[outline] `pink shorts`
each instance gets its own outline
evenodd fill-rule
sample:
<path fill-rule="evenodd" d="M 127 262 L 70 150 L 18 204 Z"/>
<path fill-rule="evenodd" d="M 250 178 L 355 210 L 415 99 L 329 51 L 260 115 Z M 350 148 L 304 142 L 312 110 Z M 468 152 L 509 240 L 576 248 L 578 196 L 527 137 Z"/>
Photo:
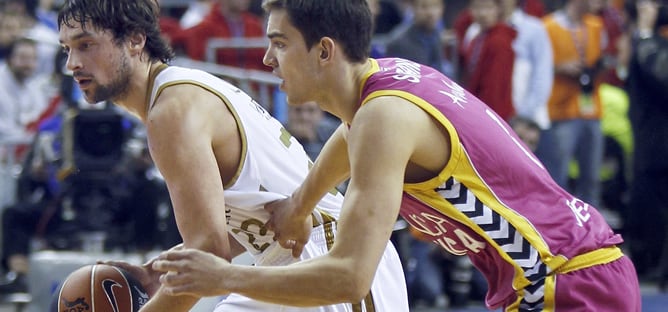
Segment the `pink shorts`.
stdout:
<path fill-rule="evenodd" d="M 545 281 L 545 289 L 555 290 L 544 293 L 543 311 L 567 312 L 588 312 L 592 311 L 601 312 L 641 312 L 641 299 L 639 283 L 633 263 L 626 255 L 614 261 L 606 264 L 597 265 L 563 274 L 549 275 Z M 517 307 L 519 302 L 515 302 L 502 310 L 505 311 L 524 311 Z"/>

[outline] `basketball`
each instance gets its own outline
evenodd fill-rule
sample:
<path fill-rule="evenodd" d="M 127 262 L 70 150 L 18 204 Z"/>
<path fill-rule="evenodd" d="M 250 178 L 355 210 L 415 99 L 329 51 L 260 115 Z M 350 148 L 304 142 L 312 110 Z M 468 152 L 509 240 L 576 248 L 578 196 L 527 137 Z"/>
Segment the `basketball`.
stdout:
<path fill-rule="evenodd" d="M 91 312 L 137 312 L 148 301 L 149 296 L 138 281 L 127 272 L 117 267 L 101 264 L 83 266 L 71 273 L 62 283 L 54 295 L 51 305 L 50 312 L 68 312 L 72 311 Z"/>

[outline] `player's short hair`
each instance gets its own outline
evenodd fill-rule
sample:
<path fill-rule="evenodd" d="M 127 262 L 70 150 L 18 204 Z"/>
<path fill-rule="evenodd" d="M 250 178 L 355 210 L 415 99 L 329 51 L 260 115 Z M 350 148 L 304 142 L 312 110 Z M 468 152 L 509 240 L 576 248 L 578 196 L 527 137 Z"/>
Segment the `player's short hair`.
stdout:
<path fill-rule="evenodd" d="M 173 58 L 174 53 L 171 47 L 161 35 L 159 24 L 160 9 L 156 0 L 66 0 L 59 11 L 58 22 L 59 29 L 64 26 L 73 27 L 75 23 L 79 23 L 82 27 L 91 26 L 99 30 L 106 30 L 112 33 L 117 44 L 123 42 L 130 36 L 136 33 L 143 33 L 146 37 L 146 44 L 145 48 L 151 61 L 158 61 L 167 62 Z"/>
<path fill-rule="evenodd" d="M 262 7 L 267 12 L 276 9 L 285 9 L 292 25 L 297 28 L 304 38 L 308 50 L 324 37 L 329 37 L 342 44 L 344 52 L 351 62 L 364 62 L 369 56 L 371 40 L 373 29 L 373 21 L 367 0 L 264 0 Z"/>

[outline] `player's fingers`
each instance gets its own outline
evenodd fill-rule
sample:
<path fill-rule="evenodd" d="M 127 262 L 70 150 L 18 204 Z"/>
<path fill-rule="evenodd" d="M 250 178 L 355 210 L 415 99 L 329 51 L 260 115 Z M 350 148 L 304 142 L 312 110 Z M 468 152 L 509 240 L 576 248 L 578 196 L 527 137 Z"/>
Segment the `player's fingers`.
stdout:
<path fill-rule="evenodd" d="M 286 249 L 293 249 L 296 245 L 297 244 L 295 240 L 287 239 L 279 239 L 278 241 L 281 246 Z"/>
<path fill-rule="evenodd" d="M 172 273 L 170 271 L 182 272 L 186 266 L 184 265 L 182 261 L 178 260 L 169 260 L 159 259 L 155 261 L 154 261 L 152 265 L 153 270 L 161 272 L 168 272 Z"/>
<path fill-rule="evenodd" d="M 183 243 L 180 243 L 170 248 L 168 251 L 173 251 L 180 250 L 184 249 Z"/>
<path fill-rule="evenodd" d="M 301 255 L 303 251 L 305 244 L 300 242 L 297 242 L 292 249 L 292 254 L 294 258 L 299 258 Z"/>
<path fill-rule="evenodd" d="M 186 283 L 185 279 L 187 275 L 183 274 L 180 274 L 176 272 L 172 271 L 170 271 L 160 276 L 159 280 L 162 285 L 166 287 L 177 287 L 181 286 Z"/>
<path fill-rule="evenodd" d="M 182 248 L 173 248 L 169 250 L 161 252 L 159 256 L 158 255 L 158 260 L 180 260 L 185 259 L 191 257 L 192 251 L 192 250 L 184 248 L 180 247 Z"/>
<path fill-rule="evenodd" d="M 146 268 L 151 268 L 154 261 L 156 261 L 159 257 L 159 255 L 155 255 L 157 256 L 154 256 L 145 262 L 145 263 L 141 265 Z"/>

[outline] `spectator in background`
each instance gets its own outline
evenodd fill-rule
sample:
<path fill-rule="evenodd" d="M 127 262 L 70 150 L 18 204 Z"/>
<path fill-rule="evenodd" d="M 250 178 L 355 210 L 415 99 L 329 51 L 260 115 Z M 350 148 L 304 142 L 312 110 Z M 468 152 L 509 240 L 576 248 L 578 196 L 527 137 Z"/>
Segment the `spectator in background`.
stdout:
<path fill-rule="evenodd" d="M 571 190 L 577 198 L 596 206 L 600 203 L 600 168 L 603 155 L 603 136 L 600 122 L 602 108 L 598 92 L 598 75 L 605 45 L 605 34 L 603 22 L 599 17 L 589 14 L 589 1 L 569 0 L 564 4 L 563 8 L 545 17 L 544 22 L 552 44 L 554 59 L 555 77 L 551 95 L 548 104 L 548 109 L 551 121 L 551 128 L 545 132 L 537 153 L 554 179 L 561 187 Z M 579 174 L 573 187 L 568 186 L 569 165 L 573 159 L 577 160 Z"/>
<path fill-rule="evenodd" d="M 7 58 L 0 66 L 0 136 L 21 136 L 26 134 L 26 128 L 29 123 L 37 119 L 48 104 L 48 97 L 42 90 L 43 80 L 49 79 L 43 75 L 35 75 L 37 68 L 37 45 L 32 39 L 19 38 L 10 45 Z"/>
<path fill-rule="evenodd" d="M 465 8 L 458 13 L 454 18 L 453 25 L 453 29 L 456 37 L 459 42 L 463 42 L 466 32 L 470 25 L 474 23 L 470 8 Z M 527 14 L 538 18 L 542 18 L 545 13 L 545 7 L 542 0 L 518 0 L 518 4 L 520 9 Z"/>
<path fill-rule="evenodd" d="M 441 21 L 444 10 L 444 5 L 443 0 L 410 0 L 412 6 L 413 18 L 410 26 L 404 29 L 394 37 L 386 46 L 386 56 L 391 57 L 398 57 L 414 61 L 431 67 L 439 71 L 444 72 L 443 61 L 443 45 L 441 41 L 440 29 Z"/>
<path fill-rule="evenodd" d="M 21 37 L 24 31 L 24 20 L 21 16 L 13 14 L 7 12 L 3 9 L 4 10 L 0 10 L 0 60 L 4 60 L 9 52 L 10 47 L 14 41 Z"/>
<path fill-rule="evenodd" d="M 631 1 L 629 8 L 630 14 L 635 20 L 636 27 L 633 32 L 632 45 L 633 51 L 628 70 L 629 75 L 626 84 L 630 101 L 629 116 L 633 132 L 634 144 L 634 153 L 632 181 L 629 211 L 625 214 L 626 226 L 630 240 L 631 254 L 642 276 L 647 277 L 651 274 L 658 274 L 660 287 L 665 290 L 668 277 L 668 233 L 666 229 L 668 210 L 668 107 L 666 100 L 668 96 L 668 23 L 668 4 L 664 1 Z"/>
<path fill-rule="evenodd" d="M 549 128 L 550 124 L 547 106 L 547 102 L 551 92 L 554 77 L 552 49 L 550 39 L 541 20 L 526 13 L 521 9 L 517 0 L 502 0 L 503 19 L 517 31 L 517 36 L 513 42 L 515 57 L 513 68 L 512 91 L 513 106 L 517 115 L 531 120 L 544 130 Z"/>
<path fill-rule="evenodd" d="M 618 61 L 618 48 L 620 40 L 626 40 L 625 29 L 626 23 L 621 11 L 614 6 L 611 0 L 589 0 L 591 13 L 598 16 L 602 19 L 605 29 L 607 37 L 606 44 L 603 53 L 603 71 L 602 78 L 604 82 L 617 86 L 623 86 L 622 80 L 617 76 L 616 69 Z"/>
<path fill-rule="evenodd" d="M 172 45 L 178 49 L 181 44 L 189 58 L 205 61 L 208 40 L 214 38 L 260 38 L 264 36 L 263 19 L 249 12 L 250 0 L 215 0 L 208 15 L 198 24 L 182 31 L 179 38 L 172 38 Z M 249 69 L 268 70 L 270 69 L 261 62 L 264 55 L 264 48 L 243 49 L 229 48 L 223 48 L 216 50 L 215 63 Z"/>
<path fill-rule="evenodd" d="M 326 142 L 339 125 L 333 118 L 326 117 L 324 113 L 315 102 L 311 102 L 298 106 L 288 106 L 288 119 L 286 127 L 289 133 L 295 137 L 302 145 L 304 149 L 311 159 L 315 160 Z"/>
<path fill-rule="evenodd" d="M 181 28 L 186 29 L 194 26 L 200 23 L 210 12 L 215 0 L 197 0 L 193 1 L 189 1 L 188 7 L 179 20 Z"/>
<path fill-rule="evenodd" d="M 21 16 L 23 29 L 22 36 L 32 39 L 36 42 L 38 61 L 36 72 L 49 75 L 53 73 L 54 56 L 59 48 L 59 43 L 56 31 L 40 21 L 38 18 L 38 12 L 39 0 L 5 0 L 5 14 Z"/>
<path fill-rule="evenodd" d="M 463 41 L 461 60 L 461 78 L 466 89 L 488 105 L 502 118 L 507 121 L 515 115 L 512 99 L 512 92 L 513 70 L 515 55 L 513 44 L 517 34 L 515 30 L 503 21 L 503 13 L 500 0 L 473 0 L 471 4 L 471 11 L 474 22 L 469 28 L 465 37 L 472 39 Z"/>

